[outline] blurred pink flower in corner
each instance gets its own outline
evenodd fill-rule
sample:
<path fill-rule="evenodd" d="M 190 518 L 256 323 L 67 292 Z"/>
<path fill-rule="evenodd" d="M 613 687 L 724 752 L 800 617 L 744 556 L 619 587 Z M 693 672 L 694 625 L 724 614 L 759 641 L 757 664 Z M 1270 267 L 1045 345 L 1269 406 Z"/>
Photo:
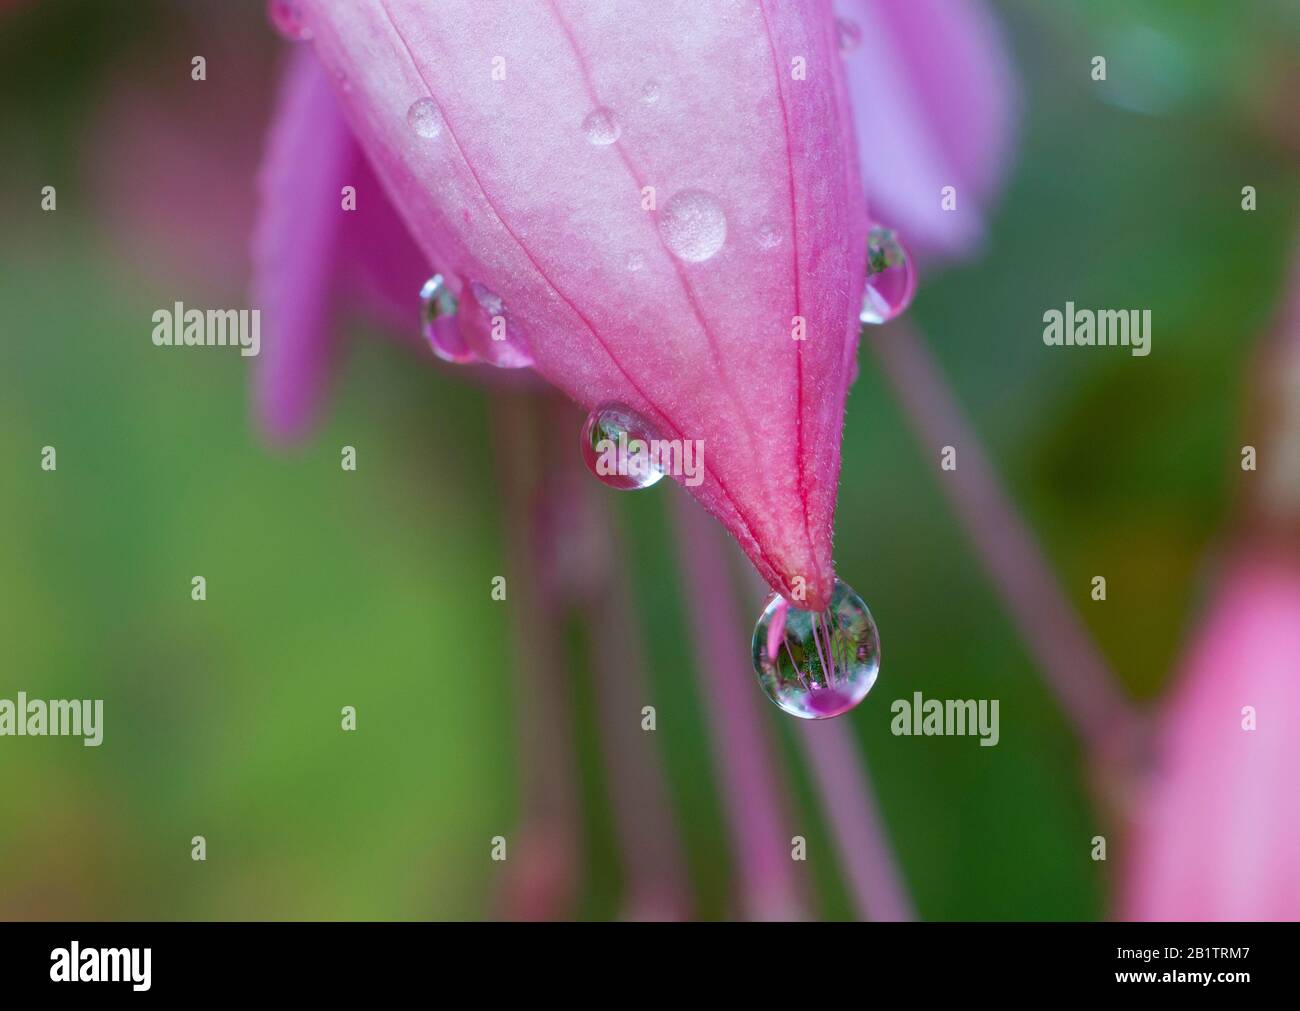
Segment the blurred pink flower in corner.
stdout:
<path fill-rule="evenodd" d="M 914 253 L 956 257 L 973 254 L 984 238 L 987 212 L 1006 176 L 1012 154 L 1019 111 L 1019 86 L 1009 48 L 997 19 L 983 0 L 835 0 L 861 155 L 862 178 L 873 216 L 899 232 Z M 955 209 L 944 208 L 944 187 L 951 187 Z"/>
<path fill-rule="evenodd" d="M 1300 716 L 1300 558 L 1277 550 L 1246 549 L 1230 565 L 1193 641 L 1185 668 L 1156 729 L 1155 764 L 1134 805 L 1132 848 L 1125 869 L 1119 908 L 1120 918 L 1143 920 L 1300 920 L 1300 736 L 1295 725 Z"/>

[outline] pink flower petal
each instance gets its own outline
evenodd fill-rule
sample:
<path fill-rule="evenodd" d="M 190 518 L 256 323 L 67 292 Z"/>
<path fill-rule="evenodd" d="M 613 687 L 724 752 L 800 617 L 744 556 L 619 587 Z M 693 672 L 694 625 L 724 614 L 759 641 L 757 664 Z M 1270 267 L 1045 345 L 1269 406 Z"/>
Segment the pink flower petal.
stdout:
<path fill-rule="evenodd" d="M 460 293 L 475 281 L 501 298 L 512 326 L 525 335 L 540 373 L 586 408 L 617 400 L 640 412 L 667 438 L 704 439 L 707 475 L 692 493 L 731 530 L 772 587 L 789 596 L 804 579 L 808 607 L 824 607 L 832 587 L 831 535 L 845 390 L 862 286 L 865 213 L 834 27 L 828 4 L 666 2 L 614 6 L 581 2 L 306 0 L 307 15 L 321 59 L 348 84 L 342 95 L 351 122 L 423 251 Z M 407 114 L 421 98 L 436 102 L 436 117 L 413 130 Z M 710 211 L 725 216 L 725 238 L 708 228 Z M 795 316 L 804 318 L 807 340 L 792 340 Z M 642 209 L 648 187 L 654 187 L 655 209 Z"/>
<path fill-rule="evenodd" d="M 1300 740 L 1293 725 L 1300 710 L 1300 562 L 1281 554 L 1255 553 L 1238 559 L 1226 575 L 1193 642 L 1188 665 L 1162 718 L 1156 742 L 1156 760 L 1147 789 L 1136 808 L 1133 844 L 1120 911 L 1123 918 L 1150 920 L 1300 920 Z M 1255 730 L 1243 729 L 1246 706 L 1254 708 Z"/>
<path fill-rule="evenodd" d="M 965 255 L 983 238 L 986 208 L 1003 179 L 1011 153 L 1018 114 L 1018 89 L 1008 47 L 991 10 L 980 0 L 835 0 L 836 14 L 859 27 L 862 42 L 845 53 L 859 143 L 863 180 L 874 216 L 898 230 L 913 250 Z M 946 185 L 956 188 L 956 210 L 943 210 L 940 194 Z"/>
<path fill-rule="evenodd" d="M 263 342 L 256 373 L 255 404 L 263 429 L 276 440 L 293 440 L 312 424 L 329 377 L 334 347 L 331 324 L 334 272 L 338 262 L 337 236 L 342 219 L 341 192 L 356 157 L 351 132 L 341 115 L 328 77 L 309 51 L 293 51 L 282 84 L 259 181 L 260 209 L 253 245 L 253 305 L 261 310 Z"/>

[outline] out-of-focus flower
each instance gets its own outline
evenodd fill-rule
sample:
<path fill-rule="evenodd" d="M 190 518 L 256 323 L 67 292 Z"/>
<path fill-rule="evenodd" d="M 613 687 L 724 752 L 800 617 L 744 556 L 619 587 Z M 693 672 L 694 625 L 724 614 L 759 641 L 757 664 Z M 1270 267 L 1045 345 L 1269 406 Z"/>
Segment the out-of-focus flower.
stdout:
<path fill-rule="evenodd" d="M 1300 770 L 1300 738 L 1295 731 L 1300 712 L 1300 474 L 1296 450 L 1300 440 L 1300 256 L 1298 246 L 1288 303 L 1281 310 L 1277 336 L 1260 354 L 1250 405 L 1259 472 L 1243 471 L 1242 523 L 1244 530 L 1191 645 L 1186 666 L 1161 717 L 1156 745 L 1156 764 L 1133 809 L 1134 842 L 1120 903 L 1120 915 L 1136 919 L 1219 920 L 1300 920 L 1300 795 L 1295 782 Z"/>
<path fill-rule="evenodd" d="M 859 143 L 862 178 L 874 216 L 899 231 L 914 253 L 956 256 L 971 254 L 983 238 L 988 207 L 1004 180 L 1012 151 L 1019 106 L 1017 84 L 1007 44 L 992 12 L 982 0 L 835 0 Z"/>
<path fill-rule="evenodd" d="M 309 51 L 295 51 L 286 68 L 259 181 L 259 221 L 253 244 L 253 302 L 262 310 L 268 335 L 257 371 L 256 406 L 263 427 L 274 439 L 294 439 L 313 423 L 330 375 L 337 331 L 333 321 L 344 295 L 365 295 L 373 312 L 403 334 L 418 335 L 414 296 L 429 271 L 403 223 L 396 215 L 342 115 L 328 75 Z"/>
<path fill-rule="evenodd" d="M 510 351 L 588 410 L 607 400 L 627 404 L 664 438 L 703 439 L 707 450 L 705 480 L 691 492 L 729 528 L 769 584 L 815 608 L 826 604 L 834 578 L 831 541 L 844 399 L 862 289 L 866 218 L 842 68 L 829 1 L 804 4 L 670 2 L 614 8 L 578 3 L 304 1 L 302 13 L 354 129 L 431 267 L 444 275 L 460 303 L 463 338 L 483 359 L 505 350 L 491 341 L 486 326 L 504 318 Z M 335 193 L 343 143 L 309 96 L 296 115 L 311 155 L 280 192 L 318 202 Z M 293 263 L 310 238 L 332 248 L 337 225 L 292 220 L 263 224 L 263 262 L 283 264 L 287 290 L 308 291 L 328 273 L 316 251 Z M 287 428 L 321 385 L 320 359 L 300 359 L 300 392 L 289 401 Z M 307 342 L 280 335 L 288 359 Z M 293 126 L 275 144 L 292 146 Z"/>
<path fill-rule="evenodd" d="M 1232 562 L 1193 641 L 1187 664 L 1158 726 L 1155 765 L 1135 805 L 1132 844 L 1119 911 L 1122 918 L 1170 920 L 1300 920 L 1300 799 L 1295 780 L 1300 768 L 1300 741 L 1294 724 L 1300 711 L 1300 557 L 1249 549 Z"/>

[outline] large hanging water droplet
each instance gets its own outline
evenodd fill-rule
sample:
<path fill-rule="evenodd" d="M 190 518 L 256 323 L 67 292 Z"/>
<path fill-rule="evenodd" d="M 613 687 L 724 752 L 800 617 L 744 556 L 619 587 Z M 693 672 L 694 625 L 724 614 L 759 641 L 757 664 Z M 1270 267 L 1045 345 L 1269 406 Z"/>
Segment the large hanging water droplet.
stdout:
<path fill-rule="evenodd" d="M 836 30 L 838 46 L 842 54 L 853 51 L 861 44 L 862 32 L 860 25 L 855 21 L 845 18 L 836 18 Z"/>
<path fill-rule="evenodd" d="M 710 193 L 700 190 L 683 190 L 672 197 L 664 207 L 659 217 L 659 227 L 667 245 L 676 256 L 689 262 L 700 262 L 710 259 L 723 246 L 727 233 L 726 216 L 719 201 Z"/>
<path fill-rule="evenodd" d="M 582 126 L 584 134 L 590 143 L 597 146 L 604 146 L 609 145 L 617 141 L 621 133 L 621 128 L 613 112 L 607 108 L 602 107 L 594 110 L 585 117 Z"/>
<path fill-rule="evenodd" d="M 581 432 L 581 445 L 584 462 L 591 473 L 608 486 L 620 490 L 631 490 L 651 487 L 664 476 L 653 460 L 652 445 L 656 439 L 653 428 L 632 409 L 618 403 L 608 403 L 597 407 L 588 416 Z"/>
<path fill-rule="evenodd" d="M 823 719 L 841 715 L 861 703 L 875 682 L 879 671 L 880 647 L 876 625 L 865 603 L 848 585 L 836 578 L 830 606 L 821 613 L 795 609 L 781 595 L 771 595 L 755 627 L 752 645 L 754 667 L 762 690 L 781 709 L 802 719 Z"/>
<path fill-rule="evenodd" d="M 866 268 L 866 283 L 860 323 L 875 325 L 886 323 L 900 315 L 910 305 L 916 289 L 917 280 L 912 258 L 893 230 L 873 224 L 868 233 Z"/>
<path fill-rule="evenodd" d="M 305 25 L 300 0 L 268 0 L 267 9 L 268 20 L 281 36 L 291 41 L 305 41 L 312 38 L 312 31 Z"/>
<path fill-rule="evenodd" d="M 431 98 L 425 97 L 417 100 L 409 107 L 407 117 L 408 124 L 417 135 L 423 138 L 435 138 L 440 135 L 442 128 L 442 117 L 438 104 Z"/>
<path fill-rule="evenodd" d="M 456 364 L 464 364 L 474 361 L 476 356 L 466 345 L 460 332 L 457 319 L 458 303 L 441 274 L 436 274 L 423 284 L 420 293 L 422 333 L 436 356 L 442 360 Z"/>

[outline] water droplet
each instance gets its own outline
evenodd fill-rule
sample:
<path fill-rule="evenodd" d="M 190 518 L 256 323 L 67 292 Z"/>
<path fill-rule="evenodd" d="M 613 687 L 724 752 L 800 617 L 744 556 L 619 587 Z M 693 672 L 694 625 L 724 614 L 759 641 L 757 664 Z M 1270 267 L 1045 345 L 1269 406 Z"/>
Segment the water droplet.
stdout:
<path fill-rule="evenodd" d="M 274 28 L 285 38 L 291 41 L 305 41 L 312 38 L 312 31 L 305 25 L 300 0 L 268 0 L 267 9 L 268 19 Z"/>
<path fill-rule="evenodd" d="M 759 226 L 756 235 L 757 244 L 764 249 L 772 249 L 781 243 L 781 236 L 779 231 L 775 225 L 770 222 L 765 222 Z"/>
<path fill-rule="evenodd" d="M 651 487 L 663 477 L 663 473 L 652 464 L 650 441 L 656 438 L 653 428 L 631 409 L 618 403 L 607 403 L 598 407 L 588 415 L 581 434 L 581 445 L 584 462 L 591 473 L 608 486 L 620 490 L 631 490 Z"/>
<path fill-rule="evenodd" d="M 641 93 L 642 101 L 649 105 L 652 105 L 658 102 L 660 95 L 660 87 L 657 81 L 651 79 L 643 87 Z"/>
<path fill-rule="evenodd" d="M 485 286 L 475 281 L 470 284 L 471 291 L 480 307 L 490 316 L 497 316 L 502 314 L 504 310 L 504 302 L 500 297 Z"/>
<path fill-rule="evenodd" d="M 630 272 L 637 272 L 645 268 L 645 260 L 643 255 L 637 252 L 630 252 L 626 259 L 626 269 Z"/>
<path fill-rule="evenodd" d="M 862 36 L 861 27 L 857 22 L 846 18 L 836 18 L 836 29 L 838 45 L 841 53 L 847 53 L 852 51 L 860 45 Z"/>
<path fill-rule="evenodd" d="M 420 292 L 422 333 L 436 356 L 442 360 L 456 364 L 464 364 L 474 361 L 476 357 L 467 347 L 460 332 L 457 317 L 458 303 L 441 274 L 436 274 L 423 284 Z"/>
<path fill-rule="evenodd" d="M 673 253 L 682 259 L 691 262 L 702 262 L 714 256 L 726 241 L 727 221 L 721 205 L 713 194 L 700 190 L 683 190 L 672 197 L 664 207 L 659 218 L 659 226 L 665 241 Z"/>
<path fill-rule="evenodd" d="M 876 625 L 865 603 L 847 584 L 836 578 L 830 606 L 821 613 L 796 609 L 778 594 L 771 595 L 755 628 L 752 645 L 754 667 L 762 690 L 781 709 L 802 719 L 823 719 L 841 715 L 861 703 L 877 679 L 880 661 L 880 645 Z"/>
<path fill-rule="evenodd" d="M 886 323 L 898 316 L 910 305 L 916 288 L 917 280 L 912 258 L 893 230 L 873 224 L 868 235 L 866 267 L 866 284 L 860 319 L 861 323 L 874 325 Z"/>
<path fill-rule="evenodd" d="M 408 124 L 417 135 L 424 138 L 434 138 L 440 135 L 442 128 L 442 116 L 437 104 L 432 98 L 427 97 L 416 100 L 410 107 L 407 116 Z"/>
<path fill-rule="evenodd" d="M 610 109 L 602 107 L 594 110 L 585 117 L 582 126 L 584 133 L 591 144 L 598 146 L 605 146 L 616 142 L 621 134 L 621 128 L 614 114 Z"/>
<path fill-rule="evenodd" d="M 511 321 L 504 300 L 497 294 L 478 281 L 470 281 L 469 288 L 478 310 L 478 319 L 471 324 L 477 332 L 485 331 L 487 335 L 479 352 L 480 357 L 487 363 L 500 368 L 527 368 L 535 364 L 531 352 L 517 325 Z"/>

